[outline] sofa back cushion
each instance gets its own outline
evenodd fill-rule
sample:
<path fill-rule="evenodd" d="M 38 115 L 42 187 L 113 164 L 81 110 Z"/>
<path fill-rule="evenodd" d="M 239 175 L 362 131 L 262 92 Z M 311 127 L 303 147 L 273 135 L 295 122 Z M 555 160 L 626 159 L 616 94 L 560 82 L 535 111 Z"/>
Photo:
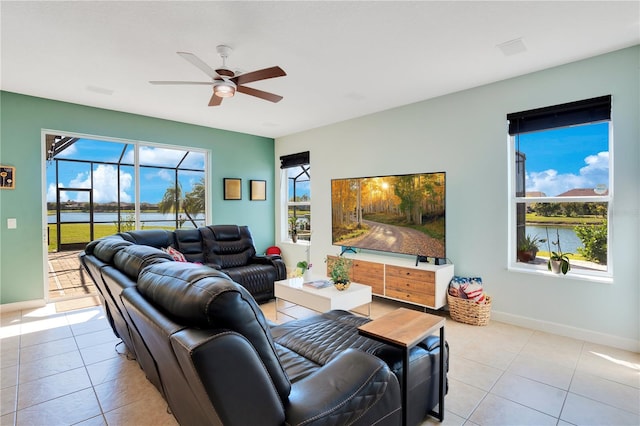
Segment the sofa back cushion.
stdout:
<path fill-rule="evenodd" d="M 211 264 L 217 265 L 223 269 L 239 267 L 247 265 L 256 252 L 250 231 L 247 226 L 227 225 L 214 225 L 200 228 L 203 238 L 205 253 L 205 262 Z"/>
<path fill-rule="evenodd" d="M 156 229 L 151 230 L 137 230 L 124 232 L 117 234 L 126 240 L 141 245 L 145 245 L 160 248 L 174 246 L 175 243 L 174 232 L 166 230 Z"/>
<path fill-rule="evenodd" d="M 175 243 L 175 248 L 183 254 L 188 262 L 193 262 L 204 263 L 203 245 L 201 232 L 197 229 L 178 229 L 174 231 Z"/>
<path fill-rule="evenodd" d="M 289 394 L 291 385 L 278 357 L 268 324 L 262 312 L 253 298 L 246 289 L 231 280 L 226 274 L 205 266 L 185 263 L 176 263 L 172 265 L 160 263 L 149 266 L 141 272 L 138 282 L 138 289 L 145 298 L 175 321 L 182 323 L 188 326 L 206 329 L 215 328 L 229 329 L 243 335 L 252 345 L 258 353 L 277 389 L 281 400 L 285 401 Z"/>
<path fill-rule="evenodd" d="M 135 281 L 138 277 L 143 268 L 154 263 L 171 261 L 173 263 L 173 258 L 168 254 L 159 249 L 150 246 L 133 244 L 122 249 L 115 254 L 113 263 L 117 269 L 121 271 L 131 279 Z"/>
<path fill-rule="evenodd" d="M 111 236 L 89 242 L 85 249 L 85 253 L 94 256 L 103 262 L 112 265 L 115 254 L 126 247 L 133 245 L 134 244 L 117 236 Z"/>

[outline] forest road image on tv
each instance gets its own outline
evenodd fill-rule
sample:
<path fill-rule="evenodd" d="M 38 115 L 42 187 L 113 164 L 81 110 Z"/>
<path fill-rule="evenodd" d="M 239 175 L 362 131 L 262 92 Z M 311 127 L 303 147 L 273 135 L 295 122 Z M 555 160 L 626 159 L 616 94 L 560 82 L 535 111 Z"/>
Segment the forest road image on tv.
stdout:
<path fill-rule="evenodd" d="M 331 183 L 332 217 L 332 244 L 340 246 L 440 258 L 446 258 L 445 233 L 445 172 L 360 178 L 333 179 Z"/>

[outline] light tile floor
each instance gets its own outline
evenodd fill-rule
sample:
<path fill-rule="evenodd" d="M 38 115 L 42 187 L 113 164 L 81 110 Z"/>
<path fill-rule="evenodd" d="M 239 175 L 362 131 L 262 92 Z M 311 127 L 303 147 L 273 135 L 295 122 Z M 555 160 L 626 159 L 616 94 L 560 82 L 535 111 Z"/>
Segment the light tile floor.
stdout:
<path fill-rule="evenodd" d="M 445 400 L 445 425 L 640 425 L 640 354 L 630 352 L 492 321 L 487 327 L 477 327 L 446 320 L 446 334 L 451 350 L 448 394 Z M 111 332 L 101 307 L 90 307 L 62 312 L 53 303 L 45 308 L 2 314 L 0 333 L 0 376 L 1 380 L 0 425 L 175 425 L 176 421 L 167 411 L 166 404 L 135 362 L 127 359 L 119 342 Z M 308 310 L 292 305 L 282 304 L 277 323 L 311 314 Z M 374 300 L 370 314 L 374 318 L 400 306 L 388 301 Z M 275 301 L 260 306 L 270 320 L 276 320 Z M 439 424 L 436 419 L 427 419 L 424 425 Z"/>

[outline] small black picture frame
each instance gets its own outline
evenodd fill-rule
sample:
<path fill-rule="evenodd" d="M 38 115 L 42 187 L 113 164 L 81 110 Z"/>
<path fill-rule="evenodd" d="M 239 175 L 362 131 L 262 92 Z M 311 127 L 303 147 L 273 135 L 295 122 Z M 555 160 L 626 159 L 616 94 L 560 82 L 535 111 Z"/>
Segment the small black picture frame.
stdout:
<path fill-rule="evenodd" d="M 242 200 L 242 191 L 241 184 L 242 180 L 239 178 L 224 178 L 224 200 Z"/>
<path fill-rule="evenodd" d="M 0 165 L 0 189 L 15 189 L 15 167 L 10 166 L 6 166 Z"/>
<path fill-rule="evenodd" d="M 266 201 L 266 180 L 250 180 L 250 201 Z"/>

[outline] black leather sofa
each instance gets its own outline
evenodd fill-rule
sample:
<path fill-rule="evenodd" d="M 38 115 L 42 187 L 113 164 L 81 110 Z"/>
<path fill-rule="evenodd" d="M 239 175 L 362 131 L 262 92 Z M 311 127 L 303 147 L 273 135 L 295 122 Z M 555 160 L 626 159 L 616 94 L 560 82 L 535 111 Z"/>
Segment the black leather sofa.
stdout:
<path fill-rule="evenodd" d="M 136 244 L 117 235 L 90 243 L 80 257 L 97 286 L 114 331 L 125 343 L 149 379 L 163 395 L 178 422 L 185 425 L 396 425 L 401 423 L 400 381 L 401 355 L 398 350 L 358 335 L 357 326 L 369 320 L 343 311 L 333 311 L 306 319 L 277 325 L 268 322 L 251 294 L 222 271 L 203 265 L 176 262 L 166 253 L 154 247 Z M 437 402 L 439 341 L 434 335 L 412 350 L 410 357 L 410 424 L 418 424 Z"/>
<path fill-rule="evenodd" d="M 160 230 L 144 230 L 123 232 L 118 234 L 123 239 L 138 244 L 161 248 L 173 247 L 183 254 L 187 261 L 206 265 L 224 272 L 234 281 L 245 287 L 259 303 L 273 299 L 274 295 L 274 281 L 285 279 L 287 274 L 285 265 L 279 255 L 257 255 L 250 231 L 247 226 L 227 225 L 214 225 L 191 229 L 179 229 L 174 231 Z"/>

